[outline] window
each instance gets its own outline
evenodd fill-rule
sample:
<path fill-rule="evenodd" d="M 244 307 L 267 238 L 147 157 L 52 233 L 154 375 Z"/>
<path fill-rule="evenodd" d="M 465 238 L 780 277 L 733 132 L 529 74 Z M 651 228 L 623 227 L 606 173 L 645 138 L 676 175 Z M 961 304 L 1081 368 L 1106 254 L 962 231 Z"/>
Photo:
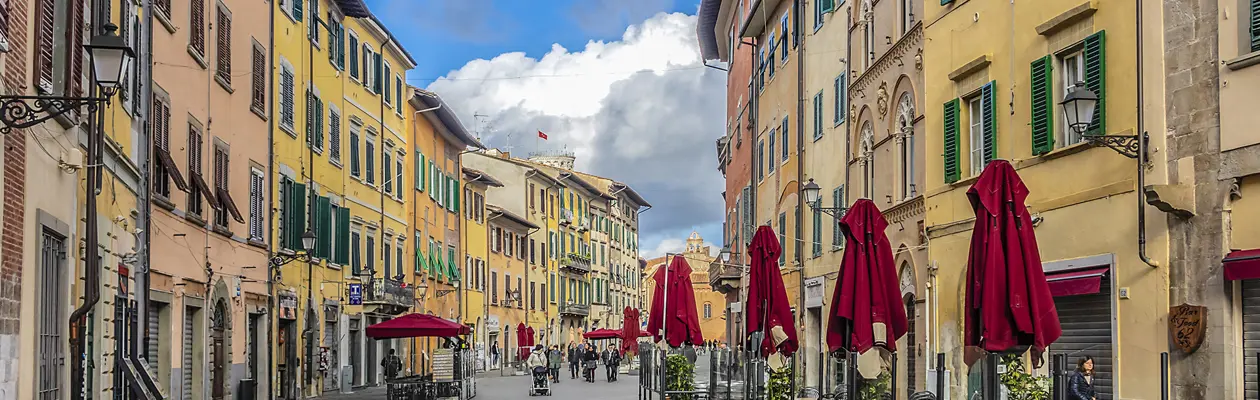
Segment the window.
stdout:
<path fill-rule="evenodd" d="M 396 257 L 397 273 L 394 277 L 399 277 L 404 276 L 402 272 L 404 263 L 404 250 L 405 240 L 401 235 L 397 241 L 395 249 L 396 249 Z"/>
<path fill-rule="evenodd" d="M 154 189 L 155 193 L 169 200 L 171 193 L 171 183 L 174 183 L 175 187 L 183 191 L 188 191 L 189 187 L 180 173 L 170 154 L 170 127 L 169 123 L 170 117 L 170 109 L 168 100 L 154 92 L 152 101 L 153 105 L 151 129 L 156 159 L 154 163 Z"/>
<path fill-rule="evenodd" d="M 915 156 L 914 131 L 913 125 L 915 118 L 915 112 L 911 93 L 907 92 L 902 94 L 898 103 L 897 124 L 898 128 L 897 132 L 901 139 L 900 148 L 901 181 L 902 185 L 901 189 L 903 198 L 908 199 L 915 195 L 915 167 L 914 160 Z"/>
<path fill-rule="evenodd" d="M 823 110 L 823 92 L 819 91 L 814 97 L 813 102 L 813 113 L 814 117 L 813 119 L 814 129 L 813 136 L 814 140 L 820 139 L 823 135 L 823 118 L 822 114 Z"/>
<path fill-rule="evenodd" d="M 387 104 L 392 104 L 392 95 L 391 84 L 390 86 L 387 80 L 383 86 L 384 91 L 383 96 L 383 101 Z M 384 75 L 387 79 L 392 74 L 391 69 L 391 65 L 387 62 L 383 62 Z M 378 85 L 381 83 L 377 83 Z"/>
<path fill-rule="evenodd" d="M 226 87 L 231 87 L 231 25 L 232 21 L 230 12 L 221 3 L 218 8 L 216 30 L 216 78 L 220 84 Z M 203 0 L 194 0 L 194 2 L 199 1 Z"/>
<path fill-rule="evenodd" d="M 250 197 L 249 240 L 257 242 L 264 242 L 265 220 L 270 214 L 266 208 L 264 195 L 268 189 L 265 182 L 263 172 L 257 168 L 251 168 L 250 183 Z"/>
<path fill-rule="evenodd" d="M 815 30 L 819 29 L 824 23 L 824 15 L 829 12 L 833 11 L 835 7 L 835 0 L 816 0 L 814 3 L 814 26 Z"/>
<path fill-rule="evenodd" d="M 711 303 L 704 303 L 703 306 L 703 314 L 705 319 L 711 319 L 712 317 L 712 307 Z"/>
<path fill-rule="evenodd" d="M 820 208 L 823 199 L 819 198 L 817 207 L 812 207 L 813 219 L 812 223 L 813 227 L 812 244 L 812 251 L 813 257 L 819 257 L 822 253 L 822 213 Z"/>
<path fill-rule="evenodd" d="M 350 176 L 357 178 L 361 177 L 360 162 L 359 141 L 360 137 L 361 123 L 355 119 L 351 119 L 350 124 L 349 140 L 350 162 Z"/>
<path fill-rule="evenodd" d="M 171 0 L 155 0 L 152 5 L 157 9 L 157 14 L 162 16 L 166 18 L 166 19 L 170 19 L 171 15 Z"/>
<path fill-rule="evenodd" d="M 382 163 L 382 184 L 384 192 L 391 197 L 392 197 L 394 185 L 392 180 L 393 176 L 392 172 L 393 168 L 392 159 L 392 149 L 387 143 L 382 155 L 383 158 Z"/>
<path fill-rule="evenodd" d="M 875 57 L 875 23 L 874 14 L 872 10 L 869 1 L 863 3 L 862 9 L 862 13 L 865 24 L 863 32 L 863 51 L 866 52 L 865 57 L 862 57 L 863 62 L 862 66 L 864 71 L 870 67 L 874 63 Z"/>
<path fill-rule="evenodd" d="M 913 6 L 914 2 L 910 0 L 899 0 L 902 18 L 901 35 L 905 35 L 914 24 Z"/>
<path fill-rule="evenodd" d="M 202 201 L 203 195 L 213 206 L 212 190 L 206 183 L 202 174 L 202 152 L 204 144 L 200 125 L 194 121 L 190 121 L 188 128 L 188 146 L 187 150 L 190 178 L 193 183 L 188 197 L 187 212 L 191 215 L 199 216 L 203 215 Z"/>
<path fill-rule="evenodd" d="M 529 300 L 529 309 L 536 309 L 536 285 L 535 281 L 530 283 Z"/>
<path fill-rule="evenodd" d="M 554 304 L 556 301 L 556 275 L 553 273 L 549 275 L 549 280 L 550 284 L 548 286 L 551 288 L 549 292 L 550 301 Z"/>
<path fill-rule="evenodd" d="M 1060 56 L 1062 93 L 1065 95 L 1075 88 L 1076 83 L 1084 84 L 1085 57 L 1080 49 Z M 1082 136 L 1070 128 L 1066 115 L 1062 115 L 1063 122 L 1060 134 L 1062 146 L 1068 146 L 1082 142 Z"/>
<path fill-rule="evenodd" d="M 785 12 L 780 20 L 780 32 L 782 33 L 780 46 L 782 50 L 780 58 L 780 63 L 786 63 L 788 56 L 788 37 L 793 36 L 794 40 L 794 48 L 797 40 L 795 38 L 791 33 L 789 25 L 788 12 Z"/>
<path fill-rule="evenodd" d="M 309 38 L 315 47 L 320 47 L 320 40 L 319 36 L 321 24 L 319 20 L 320 10 L 319 11 L 320 0 L 310 0 L 309 3 L 310 19 L 308 23 L 309 34 Z M 388 257 L 388 251 L 386 251 L 384 256 Z M 385 246 L 388 247 L 388 243 L 384 243 Z"/>
<path fill-rule="evenodd" d="M 519 277 L 517 277 L 517 285 L 516 285 L 518 293 L 518 297 L 520 295 L 519 291 L 523 288 L 523 278 Z M 518 308 L 523 308 L 523 299 L 518 298 L 517 300 L 518 304 L 517 303 Z"/>
<path fill-rule="evenodd" d="M 392 265 L 391 259 L 392 260 L 390 248 L 393 241 L 391 234 L 384 234 L 382 240 L 382 253 L 384 264 L 383 263 L 385 278 L 390 278 L 391 267 Z"/>
<path fill-rule="evenodd" d="M 83 16 L 89 14 L 83 10 L 83 2 L 60 2 L 56 0 L 37 0 L 34 5 L 34 36 L 32 46 L 34 61 L 33 86 L 38 89 L 39 94 L 49 94 L 71 96 L 81 96 L 84 73 L 83 51 L 79 51 L 83 43 L 86 26 Z M 10 13 L 24 17 L 25 8 L 10 10 L 6 8 L 0 17 L 10 23 Z M 58 53 L 59 49 L 75 49 Z M 18 39 L 14 37 L 7 37 L 10 41 Z M 70 18 L 61 18 L 66 14 Z"/>
<path fill-rule="evenodd" d="M 788 117 L 784 116 L 781 122 L 780 134 L 781 138 L 781 162 L 787 162 L 789 155 L 789 138 Z M 771 157 L 773 160 L 773 151 L 771 151 Z"/>
<path fill-rule="evenodd" d="M 307 90 L 307 97 L 306 132 L 307 147 L 313 146 L 314 151 L 321 154 L 324 147 L 323 140 L 323 134 L 324 130 L 323 123 L 324 108 L 322 99 L 320 99 L 315 91 Z"/>
<path fill-rule="evenodd" d="M 340 130 L 341 120 L 340 111 L 330 104 L 329 109 L 329 117 L 328 124 L 329 160 L 337 164 L 341 163 L 341 145 Z"/>
<path fill-rule="evenodd" d="M 535 249 L 536 244 L 535 240 L 531 238 L 532 239 L 528 239 L 528 251 L 529 261 L 531 265 L 537 265 Z"/>
<path fill-rule="evenodd" d="M 294 84 L 295 74 L 292 66 L 285 61 L 282 61 L 280 79 L 280 126 L 287 129 L 291 136 L 293 135 L 295 115 Z"/>
<path fill-rule="evenodd" d="M 376 59 L 371 48 L 367 43 L 362 43 L 362 71 L 361 80 L 365 87 L 369 89 L 372 87 L 373 75 L 373 67 L 375 64 L 374 60 Z"/>
<path fill-rule="evenodd" d="M 1249 6 L 1250 12 L 1249 25 L 1247 30 L 1250 36 L 1249 45 L 1250 43 L 1249 49 L 1253 52 L 1260 51 L 1260 1 L 1254 0 L 1249 0 Z"/>
<path fill-rule="evenodd" d="M 776 128 L 771 128 L 768 134 L 769 143 L 769 154 L 771 155 L 769 160 L 767 163 L 767 169 L 769 173 L 774 173 L 777 163 L 774 161 L 775 157 L 774 158 L 777 137 Z"/>
<path fill-rule="evenodd" d="M 190 20 L 189 41 L 188 49 L 197 58 L 199 62 L 204 63 L 205 53 L 205 31 L 206 27 L 205 18 L 205 0 L 190 0 Z"/>
<path fill-rule="evenodd" d="M 782 252 L 779 261 L 780 265 L 782 265 L 786 262 L 786 258 L 788 245 L 786 239 L 786 233 L 787 229 L 786 222 L 786 212 L 779 213 L 778 227 L 779 240 L 781 244 Z"/>
<path fill-rule="evenodd" d="M 533 196 L 529 196 L 529 206 L 530 210 L 535 210 L 536 208 L 536 204 L 535 199 Z M 531 183 L 529 185 L 529 193 L 534 193 L 535 191 L 535 184 Z"/>
<path fill-rule="evenodd" d="M 842 74 L 835 79 L 834 92 L 833 124 L 837 126 L 845 121 L 847 107 L 846 103 L 847 99 L 847 83 L 845 74 Z"/>
<path fill-rule="evenodd" d="M 979 174 L 983 168 L 983 159 L 984 137 L 982 130 L 983 124 L 981 101 L 980 97 L 978 96 L 967 100 L 968 108 L 969 128 L 968 132 L 970 140 L 969 154 L 970 160 L 970 171 L 973 176 Z"/>
<path fill-rule="evenodd" d="M 766 58 L 766 53 L 767 49 L 763 47 L 763 48 L 759 50 L 758 61 L 758 66 L 756 75 L 757 79 L 757 87 L 759 91 L 764 89 L 765 85 Z"/>
<path fill-rule="evenodd" d="M 767 60 L 766 66 L 770 78 L 773 79 L 776 71 L 775 54 L 777 49 L 778 43 L 776 40 L 776 32 L 771 31 L 768 38 L 767 45 L 769 49 L 769 54 Z"/>
<path fill-rule="evenodd" d="M 226 143 L 216 142 L 214 146 L 213 162 L 215 177 L 215 190 L 214 195 L 217 199 L 219 206 L 215 211 L 214 220 L 216 226 L 227 229 L 228 225 L 228 217 L 230 216 L 239 223 L 244 223 L 245 221 L 232 200 L 229 189 L 228 178 L 230 174 L 229 161 L 229 152 Z"/>
<path fill-rule="evenodd" d="M 268 69 L 267 65 L 265 49 L 259 43 L 254 42 L 252 57 L 251 86 L 251 110 L 260 115 L 266 114 L 264 109 L 266 88 L 266 74 Z"/>
<path fill-rule="evenodd" d="M 365 267 L 369 274 L 374 273 L 375 271 L 375 251 L 376 253 L 375 235 L 374 231 L 369 230 L 366 235 L 365 250 L 366 248 Z"/>
<path fill-rule="evenodd" d="M 306 203 L 308 195 L 305 184 L 294 182 L 290 177 L 284 177 L 281 182 L 281 224 L 280 228 L 282 248 L 292 251 L 298 251 L 303 249 L 301 241 L 301 237 L 306 229 L 307 217 L 307 210 Z"/>
<path fill-rule="evenodd" d="M 348 68 L 351 79 L 358 81 L 360 79 L 359 40 L 357 36 L 353 31 L 348 31 L 348 36 L 349 45 L 348 43 L 349 54 L 347 58 L 349 63 Z"/>
<path fill-rule="evenodd" d="M 405 99 L 403 88 L 402 79 L 400 75 L 395 75 L 395 91 L 397 94 L 395 98 L 394 105 L 396 113 L 402 114 L 403 110 L 403 103 Z"/>
<path fill-rule="evenodd" d="M 764 139 L 759 141 L 758 145 L 757 156 L 757 177 L 759 181 L 765 179 L 765 164 L 769 162 L 765 157 L 765 145 Z"/>
<path fill-rule="evenodd" d="M 862 126 L 861 135 L 859 139 L 859 162 L 862 172 L 863 187 L 862 196 L 868 198 L 874 198 L 874 182 L 875 160 L 873 129 L 871 121 L 866 121 Z"/>
<path fill-rule="evenodd" d="M 968 123 L 970 170 L 972 176 L 978 175 L 989 161 L 996 158 L 996 124 L 994 110 L 994 83 L 990 82 L 983 87 L 978 95 L 965 100 L 968 107 Z"/>
<path fill-rule="evenodd" d="M 840 248 L 844 245 L 844 237 L 840 226 L 839 219 L 835 219 L 833 218 L 831 223 L 833 228 L 832 233 L 832 249 L 836 250 Z M 834 189 L 832 195 L 833 207 L 841 207 L 845 206 L 845 185 L 840 185 Z"/>
<path fill-rule="evenodd" d="M 365 169 L 366 183 L 369 185 L 375 185 L 375 133 L 368 129 L 365 147 Z"/>
<path fill-rule="evenodd" d="M 402 152 L 398 152 L 395 158 L 395 198 L 401 200 L 404 192 L 404 159 L 404 155 Z"/>

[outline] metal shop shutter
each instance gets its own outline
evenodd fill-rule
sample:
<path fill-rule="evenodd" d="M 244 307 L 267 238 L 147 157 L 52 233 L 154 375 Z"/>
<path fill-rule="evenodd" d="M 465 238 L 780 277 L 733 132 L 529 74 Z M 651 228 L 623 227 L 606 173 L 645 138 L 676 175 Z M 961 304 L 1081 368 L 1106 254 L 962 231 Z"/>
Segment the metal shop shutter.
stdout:
<path fill-rule="evenodd" d="M 192 308 L 186 308 L 184 314 L 183 328 L 182 359 L 182 399 L 192 399 L 193 391 L 193 330 L 195 318 L 194 314 L 196 309 Z"/>
<path fill-rule="evenodd" d="M 161 362 L 159 352 L 160 340 L 162 335 L 159 318 L 159 314 L 162 307 L 161 303 L 150 301 L 148 305 L 148 320 L 147 329 L 150 336 L 146 343 L 147 362 L 152 374 L 156 378 L 159 374 Z"/>
<path fill-rule="evenodd" d="M 1095 365 L 1095 376 L 1092 382 L 1099 400 L 1113 400 L 1112 385 L 1113 367 L 1111 291 L 1109 274 L 1102 277 L 1099 293 L 1070 296 L 1055 297 L 1055 304 L 1063 331 L 1062 337 L 1049 347 L 1051 355 L 1067 354 L 1068 369 L 1075 369 L 1080 357 L 1088 355 L 1093 357 Z"/>
<path fill-rule="evenodd" d="M 1243 352 L 1244 398 L 1249 399 L 1260 398 L 1260 382 L 1258 382 L 1258 357 L 1260 357 L 1260 280 L 1242 280 L 1243 330 Z"/>

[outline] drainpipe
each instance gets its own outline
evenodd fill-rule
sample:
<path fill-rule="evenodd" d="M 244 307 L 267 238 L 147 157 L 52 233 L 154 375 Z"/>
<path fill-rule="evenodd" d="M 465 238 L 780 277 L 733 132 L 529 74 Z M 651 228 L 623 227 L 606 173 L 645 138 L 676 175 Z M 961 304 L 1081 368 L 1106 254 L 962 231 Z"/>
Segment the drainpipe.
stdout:
<path fill-rule="evenodd" d="M 805 14 L 805 1 L 798 0 L 794 4 L 796 15 L 794 38 L 799 44 L 797 51 L 797 127 L 796 131 L 797 153 L 797 183 L 798 187 L 804 182 L 805 156 L 804 140 L 805 106 L 806 41 L 801 31 L 804 25 L 801 19 Z M 804 289 L 805 281 L 805 270 L 802 253 L 805 248 L 802 243 L 802 233 L 803 211 L 806 206 L 804 198 L 798 190 L 797 195 L 797 206 L 795 214 L 795 239 L 793 243 L 793 249 L 801 249 L 795 252 L 795 260 L 797 265 L 798 287 L 798 298 L 796 319 L 798 326 L 803 326 L 805 311 L 804 307 L 805 295 Z M 802 369 L 794 371 L 791 392 L 796 394 L 797 388 L 795 376 L 804 373 L 805 358 L 799 358 Z M 793 367 L 796 368 L 797 362 L 793 362 Z"/>
<path fill-rule="evenodd" d="M 279 268 L 270 266 L 270 261 L 275 255 L 275 241 L 269 233 L 266 239 L 268 264 L 266 269 L 268 298 L 267 303 L 267 343 L 276 343 L 276 332 L 278 328 L 277 309 L 277 296 L 275 282 Z M 274 112 L 274 101 L 267 101 L 268 145 L 268 157 L 266 181 L 268 205 L 266 210 L 275 210 L 275 177 L 273 168 L 276 162 L 274 140 L 275 123 Z M 274 396 L 276 392 L 273 386 L 275 380 L 276 350 L 273 348 L 268 351 L 267 380 L 267 392 Z M 275 35 L 269 35 L 268 52 L 268 65 L 274 65 L 269 61 L 274 61 Z M 275 7 L 269 7 L 269 32 L 275 32 Z M 266 222 L 266 232 L 275 232 L 273 218 L 267 217 Z M 274 88 L 275 73 L 268 73 L 268 88 Z M 149 21 L 146 25 L 152 27 L 152 13 L 146 10 L 145 14 Z M 150 32 L 150 42 L 152 37 Z M 282 380 L 281 385 L 285 384 Z"/>
<path fill-rule="evenodd" d="M 1159 268 L 1159 263 L 1150 259 L 1146 253 L 1146 221 L 1145 212 L 1146 206 L 1145 187 L 1145 169 L 1147 161 L 1148 137 L 1144 127 L 1145 103 L 1144 104 L 1143 71 L 1143 25 L 1142 0 L 1136 0 L 1136 16 L 1137 41 L 1136 52 L 1138 67 L 1136 72 L 1137 82 L 1137 130 L 1140 135 L 1138 139 L 1139 147 L 1137 161 L 1137 193 L 1138 241 L 1139 259 L 1153 268 Z"/>
<path fill-rule="evenodd" d="M 844 71 L 846 93 L 844 93 L 846 106 L 851 107 L 852 96 L 850 96 L 853 78 L 852 61 L 852 43 L 853 29 L 848 25 L 852 19 L 853 10 L 851 6 L 846 9 L 846 30 L 847 34 L 846 45 L 846 54 L 844 68 L 848 71 Z M 849 109 L 839 110 L 845 118 L 844 141 L 845 145 L 844 150 L 845 161 L 844 168 L 844 183 L 845 189 L 841 194 L 842 198 L 842 202 L 847 203 L 851 170 L 850 165 L 852 158 L 851 133 L 852 121 L 850 120 Z"/>

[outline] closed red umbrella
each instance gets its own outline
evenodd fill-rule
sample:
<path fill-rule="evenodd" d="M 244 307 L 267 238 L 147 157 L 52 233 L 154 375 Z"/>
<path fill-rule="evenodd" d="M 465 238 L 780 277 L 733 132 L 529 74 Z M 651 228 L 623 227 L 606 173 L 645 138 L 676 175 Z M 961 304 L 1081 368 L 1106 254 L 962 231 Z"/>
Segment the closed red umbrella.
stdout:
<path fill-rule="evenodd" d="M 782 248 L 772 228 L 768 226 L 760 226 L 753 237 L 747 250 L 751 259 L 747 301 L 745 307 L 745 314 L 747 319 L 746 334 L 759 331 L 763 332 L 763 339 L 760 345 L 762 357 L 781 351 L 784 356 L 790 356 L 798 349 L 797 333 L 778 263 Z M 776 346 L 771 332 L 774 327 L 780 327 L 788 337 Z"/>
<path fill-rule="evenodd" d="M 843 348 L 862 353 L 879 343 L 890 350 L 896 351 L 895 341 L 907 332 L 908 324 L 900 294 L 890 243 L 885 233 L 888 223 L 870 199 L 860 199 L 849 208 L 840 222 L 842 231 L 847 241 L 829 315 L 827 341 L 829 348 L 833 351 Z M 886 325 L 887 337 L 876 339 L 873 327 L 877 322 Z"/>
<path fill-rule="evenodd" d="M 1017 347 L 1032 346 L 1036 361 L 1044 349 L 1060 337 L 1062 331 L 1050 290 L 1044 275 L 1031 219 L 1024 204 L 1030 192 L 1010 164 L 1002 159 L 990 162 L 967 193 L 976 215 L 967 269 L 965 312 L 965 346 L 978 346 L 989 352 L 1009 351 Z"/>
<path fill-rule="evenodd" d="M 529 334 L 526 327 L 523 323 L 518 323 L 516 334 L 517 342 L 517 349 L 520 359 L 525 359 L 529 352 Z"/>
<path fill-rule="evenodd" d="M 653 341 L 658 342 L 662 339 L 661 334 L 661 330 L 663 321 L 662 317 L 664 308 L 664 304 L 665 288 L 664 284 L 667 268 L 657 268 L 653 275 L 653 283 L 654 281 L 652 301 L 647 328 L 647 332 L 653 336 Z"/>
<path fill-rule="evenodd" d="M 634 353 L 637 351 L 635 344 L 639 335 L 638 329 L 639 325 L 639 314 L 638 310 L 626 306 L 623 311 L 623 326 L 620 332 L 621 341 L 621 354 Z"/>
<path fill-rule="evenodd" d="M 413 313 L 368 326 L 366 332 L 367 336 L 380 339 L 393 338 L 424 337 L 453 337 L 469 333 L 471 328 L 433 315 Z"/>
<path fill-rule="evenodd" d="M 528 326 L 526 327 L 527 337 L 527 342 L 528 342 L 527 346 L 532 347 L 536 345 L 537 336 L 535 331 L 533 327 Z"/>
<path fill-rule="evenodd" d="M 672 347 L 678 347 L 686 343 L 699 344 L 703 342 L 695 301 L 693 283 L 691 279 L 692 270 L 684 257 L 674 256 L 669 269 L 670 278 L 668 283 L 667 308 L 673 311 L 667 311 L 669 317 L 666 322 L 666 340 Z"/>

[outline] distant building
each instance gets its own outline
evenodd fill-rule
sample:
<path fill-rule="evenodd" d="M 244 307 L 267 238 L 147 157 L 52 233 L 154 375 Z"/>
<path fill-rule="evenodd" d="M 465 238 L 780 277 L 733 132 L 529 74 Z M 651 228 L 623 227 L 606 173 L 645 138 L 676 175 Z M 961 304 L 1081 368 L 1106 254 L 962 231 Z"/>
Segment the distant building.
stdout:
<path fill-rule="evenodd" d="M 686 248 L 682 254 L 692 269 L 691 277 L 698 316 L 703 337 L 707 341 L 726 341 L 726 319 L 723 308 L 727 303 L 726 296 L 712 288 L 709 283 L 709 266 L 716 258 L 711 247 L 704 244 L 702 237 L 695 231 L 688 238 Z M 644 305 L 650 307 L 655 284 L 652 279 L 657 269 L 663 267 L 673 260 L 676 254 L 670 254 L 648 260 L 643 277 L 644 294 L 646 301 Z M 643 321 L 651 317 L 645 310 Z"/>

